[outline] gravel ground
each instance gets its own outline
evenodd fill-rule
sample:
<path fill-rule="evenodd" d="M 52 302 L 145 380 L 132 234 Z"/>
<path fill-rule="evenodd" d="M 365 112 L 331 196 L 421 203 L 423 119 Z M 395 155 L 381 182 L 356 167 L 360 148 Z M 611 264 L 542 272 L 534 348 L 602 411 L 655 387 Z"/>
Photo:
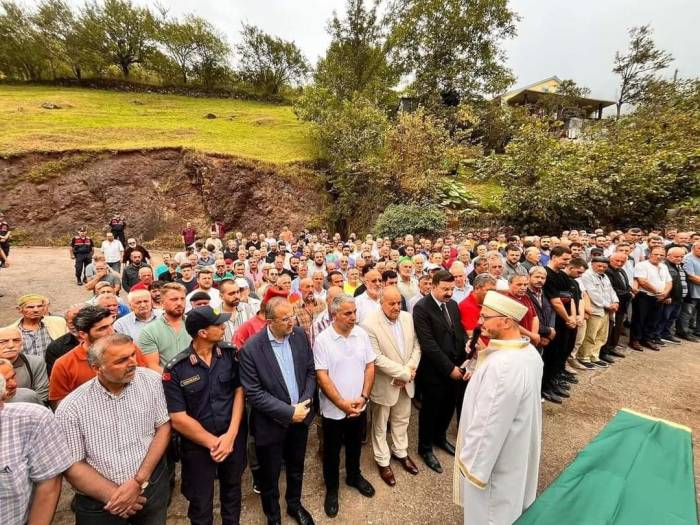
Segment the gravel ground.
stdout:
<path fill-rule="evenodd" d="M 700 429 L 700 398 L 697 393 L 697 378 L 700 374 L 700 344 L 689 344 L 667 347 L 660 352 L 629 353 L 609 370 L 580 373 L 580 385 L 574 385 L 572 398 L 559 406 L 546 403 L 544 407 L 543 453 L 540 472 L 540 490 L 546 488 L 613 416 L 621 408 L 627 408 L 689 426 L 693 431 L 694 448 L 698 450 L 698 433 Z M 436 452 L 446 471 L 441 476 L 434 473 L 417 460 L 421 473 L 414 477 L 402 471 L 399 465 L 393 465 L 398 484 L 392 489 L 381 482 L 374 465 L 370 445 L 363 450 L 363 472 L 378 491 L 371 500 L 362 497 L 353 489 L 341 487 L 339 516 L 334 520 L 328 520 L 323 512 L 323 483 L 315 430 L 311 430 L 308 446 L 303 501 L 318 523 L 369 524 L 392 524 L 400 520 L 405 524 L 461 523 L 460 509 L 452 504 L 451 486 L 452 462 L 442 451 Z M 15 319 L 14 300 L 18 295 L 31 291 L 43 292 L 51 299 L 52 311 L 59 312 L 65 307 L 86 297 L 86 292 L 74 284 L 71 262 L 65 249 L 47 248 L 14 248 L 11 255 L 11 267 L 0 271 L 0 324 Z M 245 472 L 242 523 L 253 524 L 265 522 L 257 497 L 252 493 L 250 475 Z M 170 509 L 168 523 L 185 525 L 187 508 L 185 499 L 177 492 Z M 70 492 L 68 488 L 63 493 L 54 524 L 74 523 L 69 508 Z M 411 455 L 418 460 L 415 450 L 417 415 L 414 411 L 410 432 Z M 698 476 L 700 459 L 695 455 L 696 487 L 700 487 Z M 453 425 L 450 436 L 453 442 L 456 432 Z"/>

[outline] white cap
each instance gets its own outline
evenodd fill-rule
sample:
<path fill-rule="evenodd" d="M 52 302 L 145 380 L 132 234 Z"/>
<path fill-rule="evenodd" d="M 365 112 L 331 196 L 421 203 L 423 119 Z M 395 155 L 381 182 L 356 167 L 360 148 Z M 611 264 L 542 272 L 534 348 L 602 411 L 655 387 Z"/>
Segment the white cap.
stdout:
<path fill-rule="evenodd" d="M 515 300 L 505 295 L 493 290 L 489 290 L 486 294 L 482 307 L 486 307 L 519 322 L 524 316 L 527 311 L 527 307 Z"/>

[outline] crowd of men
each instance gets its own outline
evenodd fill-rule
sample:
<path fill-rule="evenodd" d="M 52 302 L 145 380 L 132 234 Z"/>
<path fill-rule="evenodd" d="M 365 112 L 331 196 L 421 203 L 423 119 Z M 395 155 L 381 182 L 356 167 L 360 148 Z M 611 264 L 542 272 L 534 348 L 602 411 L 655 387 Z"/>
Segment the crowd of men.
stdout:
<path fill-rule="evenodd" d="M 301 525 L 315 522 L 301 501 L 309 429 L 316 421 L 325 487 L 324 510 L 329 518 L 339 515 L 341 452 L 344 448 L 345 484 L 370 499 L 376 491 L 360 468 L 363 445 L 369 441 L 379 478 L 390 487 L 397 483 L 392 464 L 415 476 L 421 471 L 409 452 L 414 448 L 429 470 L 444 472 L 435 448 L 455 457 L 455 499 L 465 507 L 465 523 L 511 523 L 534 501 L 538 474 L 542 399 L 558 405 L 571 396 L 579 374 L 605 369 L 634 352 L 659 351 L 668 345 L 700 341 L 700 234 L 675 230 L 565 231 L 559 236 L 521 236 L 483 230 L 435 239 L 407 236 L 395 239 L 291 232 L 230 233 L 217 221 L 201 235 L 189 222 L 182 231 L 182 251 L 163 254 L 161 264 L 133 237 L 125 237 L 126 221 L 116 213 L 98 250 L 83 226 L 69 244 L 75 263 L 75 281 L 90 297 L 60 313 L 52 312 L 49 297 L 31 292 L 17 298 L 18 320 L 0 330 L 0 524 L 51 523 L 64 477 L 75 491 L 72 507 L 78 524 L 165 523 L 177 461 L 181 464 L 181 491 L 189 503 L 188 516 L 192 524 L 213 524 L 215 479 L 218 483 L 222 523 L 240 523 L 242 473 L 249 467 L 268 523 L 282 523 L 278 478 L 284 468 L 286 513 Z M 418 411 L 418 442 L 411 447 L 407 432 L 414 404 Z M 454 415 L 460 425 L 456 444 L 446 434 Z"/>

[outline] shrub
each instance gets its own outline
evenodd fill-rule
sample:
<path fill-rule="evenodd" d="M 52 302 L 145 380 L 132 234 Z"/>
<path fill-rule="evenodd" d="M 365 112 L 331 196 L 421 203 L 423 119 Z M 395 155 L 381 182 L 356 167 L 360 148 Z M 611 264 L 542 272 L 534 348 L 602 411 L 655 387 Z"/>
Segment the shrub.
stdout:
<path fill-rule="evenodd" d="M 411 204 L 398 204 L 388 206 L 378 218 L 375 224 L 375 235 L 393 238 L 407 234 L 430 235 L 437 234 L 445 230 L 447 221 L 444 213 L 436 207 L 428 207 Z"/>

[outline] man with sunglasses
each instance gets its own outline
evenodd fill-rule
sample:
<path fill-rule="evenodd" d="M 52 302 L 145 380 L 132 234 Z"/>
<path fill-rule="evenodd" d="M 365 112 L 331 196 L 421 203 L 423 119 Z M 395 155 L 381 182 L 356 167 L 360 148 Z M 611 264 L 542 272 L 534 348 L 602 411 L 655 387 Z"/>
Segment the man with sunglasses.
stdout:
<path fill-rule="evenodd" d="M 534 346 L 522 338 L 519 323 L 528 310 L 526 306 L 498 292 L 487 291 L 480 316 L 482 332 L 490 338 L 489 345 L 478 358 L 481 362 L 467 386 L 459 426 L 454 470 L 455 482 L 454 502 L 464 507 L 465 512 L 464 523 L 513 523 L 534 500 L 536 494 L 541 446 L 542 412 L 540 397 L 543 362 Z"/>

